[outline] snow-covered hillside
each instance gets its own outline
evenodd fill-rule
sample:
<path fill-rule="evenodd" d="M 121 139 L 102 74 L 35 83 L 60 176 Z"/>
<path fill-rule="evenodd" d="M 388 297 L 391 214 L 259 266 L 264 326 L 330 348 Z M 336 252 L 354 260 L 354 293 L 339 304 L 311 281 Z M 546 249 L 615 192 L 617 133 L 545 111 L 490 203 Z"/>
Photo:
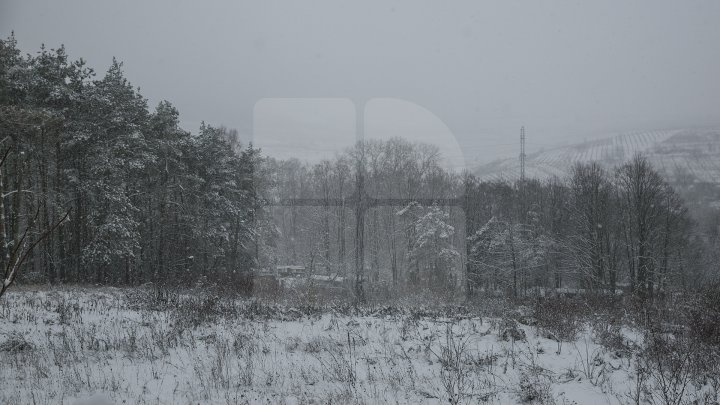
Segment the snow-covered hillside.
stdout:
<path fill-rule="evenodd" d="M 574 163 L 596 161 L 610 167 L 623 163 L 637 153 L 643 153 L 663 175 L 671 181 L 694 181 L 715 183 L 720 182 L 720 127 L 709 129 L 681 129 L 626 133 L 593 141 L 550 149 L 527 154 L 526 163 L 526 177 L 545 178 L 553 176 L 565 177 Z M 481 178 L 487 180 L 516 180 L 519 176 L 520 170 L 519 159 L 511 158 L 499 160 L 477 167 L 474 172 Z"/>

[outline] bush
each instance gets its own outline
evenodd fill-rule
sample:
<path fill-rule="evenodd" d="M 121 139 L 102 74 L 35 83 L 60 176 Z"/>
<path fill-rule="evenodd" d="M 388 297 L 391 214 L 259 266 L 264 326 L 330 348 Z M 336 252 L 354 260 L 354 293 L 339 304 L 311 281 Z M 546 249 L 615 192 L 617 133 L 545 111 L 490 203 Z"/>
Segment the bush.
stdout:
<path fill-rule="evenodd" d="M 505 341 L 526 341 L 526 334 L 524 330 L 520 328 L 517 322 L 513 319 L 506 318 L 501 320 L 500 327 L 500 338 Z"/>
<path fill-rule="evenodd" d="M 582 327 L 581 317 L 582 317 L 584 308 L 579 300 L 559 297 L 541 299 L 540 297 L 536 302 L 534 307 L 533 316 L 537 321 L 537 326 L 542 329 L 553 339 L 559 342 L 566 342 L 575 340 Z"/>
<path fill-rule="evenodd" d="M 674 337 L 668 334 L 650 333 L 646 338 L 646 346 L 639 356 L 641 367 L 648 371 L 652 390 L 650 396 L 652 401 L 667 404 L 683 404 L 687 390 L 692 378 L 693 363 L 692 358 L 693 349 L 691 344 L 687 339 Z"/>
<path fill-rule="evenodd" d="M 26 341 L 24 337 L 18 333 L 11 333 L 6 340 L 0 343 L 0 352 L 5 352 L 14 353 L 26 351 L 30 351 L 34 349 L 34 345 L 30 342 Z"/>
<path fill-rule="evenodd" d="M 522 373 L 520 378 L 518 395 L 521 403 L 555 404 L 552 393 L 550 381 L 541 374 L 533 371 L 527 371 Z"/>
<path fill-rule="evenodd" d="M 720 346 L 720 285 L 715 284 L 698 293 L 691 301 L 688 306 L 688 317 L 687 321 L 690 335 L 695 341 L 713 346 Z"/>
<path fill-rule="evenodd" d="M 621 329 L 622 325 L 606 315 L 600 314 L 593 318 L 591 324 L 593 341 L 610 350 L 618 357 L 626 357 L 630 355 L 631 349 L 622 333 Z"/>

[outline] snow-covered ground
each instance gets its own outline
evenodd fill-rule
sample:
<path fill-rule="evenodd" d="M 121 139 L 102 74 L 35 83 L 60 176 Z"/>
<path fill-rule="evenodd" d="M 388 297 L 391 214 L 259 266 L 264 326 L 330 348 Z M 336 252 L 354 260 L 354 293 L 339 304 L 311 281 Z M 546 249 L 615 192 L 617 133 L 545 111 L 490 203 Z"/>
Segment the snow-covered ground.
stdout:
<path fill-rule="evenodd" d="M 498 403 L 616 404 L 634 403 L 639 388 L 653 391 L 652 377 L 638 383 L 633 351 L 612 350 L 598 344 L 589 327 L 581 331 L 576 340 L 559 344 L 538 327 L 470 314 L 452 318 L 409 310 L 395 310 L 379 307 L 357 312 L 331 309 L 317 312 L 288 307 L 270 309 L 246 300 L 231 301 L 212 297 L 156 296 L 151 290 L 97 289 L 70 288 L 57 291 L 15 290 L 0 301 L 0 404 L 214 404 L 277 403 L 284 404 L 369 403 Z M 626 328 L 621 332 L 627 348 L 642 346 L 642 334 Z M 686 398 L 693 399 L 696 392 L 688 388 Z"/>

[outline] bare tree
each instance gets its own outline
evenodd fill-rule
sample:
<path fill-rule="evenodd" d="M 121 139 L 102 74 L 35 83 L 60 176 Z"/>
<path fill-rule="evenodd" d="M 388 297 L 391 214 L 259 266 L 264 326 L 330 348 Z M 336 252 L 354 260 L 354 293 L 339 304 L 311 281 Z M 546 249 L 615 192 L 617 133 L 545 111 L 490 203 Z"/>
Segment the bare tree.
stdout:
<path fill-rule="evenodd" d="M 652 300 L 655 288 L 655 272 L 657 264 L 653 254 L 662 231 L 663 223 L 663 206 L 666 200 L 665 195 L 667 187 L 661 176 L 655 171 L 645 157 L 636 154 L 633 160 L 617 169 L 617 179 L 621 205 L 624 217 L 622 223 L 626 245 L 627 264 L 630 272 L 630 281 L 632 290 L 642 299 L 648 298 Z"/>
<path fill-rule="evenodd" d="M 571 253 L 571 259 L 576 267 L 583 271 L 587 287 L 600 287 L 609 286 L 611 291 L 615 289 L 616 277 L 616 269 L 614 257 L 613 216 L 614 193 L 611 185 L 603 168 L 597 162 L 586 164 L 578 164 L 573 167 L 569 183 L 570 201 L 568 205 L 570 212 L 570 221 L 572 225 L 572 233 L 569 237 Z"/>
<path fill-rule="evenodd" d="M 13 283 L 20 270 L 36 246 L 44 240 L 64 222 L 69 218 L 69 210 L 57 221 L 48 227 L 41 229 L 37 227 L 40 211 L 39 206 L 32 218 L 26 221 L 25 229 L 21 232 L 21 227 L 19 223 L 21 218 L 18 214 L 11 217 L 12 223 L 10 228 L 15 233 L 9 236 L 7 233 L 4 198 L 11 193 L 21 193 L 22 182 L 16 182 L 18 189 L 6 194 L 4 188 L 2 169 L 12 149 L 8 148 L 3 155 L 0 161 L 0 239 L 0 245 L 3 251 L 3 276 L 0 288 L 0 298 Z"/>

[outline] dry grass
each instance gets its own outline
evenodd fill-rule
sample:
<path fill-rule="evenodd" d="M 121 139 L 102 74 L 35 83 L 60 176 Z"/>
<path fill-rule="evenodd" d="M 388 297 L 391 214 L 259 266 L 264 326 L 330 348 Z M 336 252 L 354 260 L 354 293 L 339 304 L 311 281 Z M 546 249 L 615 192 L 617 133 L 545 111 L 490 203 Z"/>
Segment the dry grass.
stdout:
<path fill-rule="evenodd" d="M 555 354 L 555 342 L 538 334 L 536 328 L 515 324 L 526 335 L 526 340 L 502 339 L 504 324 L 500 318 L 482 318 L 469 309 L 426 309 L 373 305 L 357 309 L 337 302 L 322 306 L 285 305 L 219 296 L 210 292 L 69 288 L 51 291 L 25 289 L 9 293 L 0 304 L 0 404 L 73 404 L 87 398 L 115 403 L 162 404 L 207 403 L 230 404 L 262 403 L 445 403 L 582 402 L 589 397 L 612 403 L 627 403 L 627 377 L 635 372 L 627 359 L 614 359 L 612 351 L 587 339 L 590 333 L 578 332 L 582 339 L 575 353 Z M 690 387 L 682 394 L 689 399 L 697 390 Z M 651 389 L 656 379 L 648 378 L 645 386 Z M 602 364 L 602 379 L 598 370 L 594 364 Z"/>

